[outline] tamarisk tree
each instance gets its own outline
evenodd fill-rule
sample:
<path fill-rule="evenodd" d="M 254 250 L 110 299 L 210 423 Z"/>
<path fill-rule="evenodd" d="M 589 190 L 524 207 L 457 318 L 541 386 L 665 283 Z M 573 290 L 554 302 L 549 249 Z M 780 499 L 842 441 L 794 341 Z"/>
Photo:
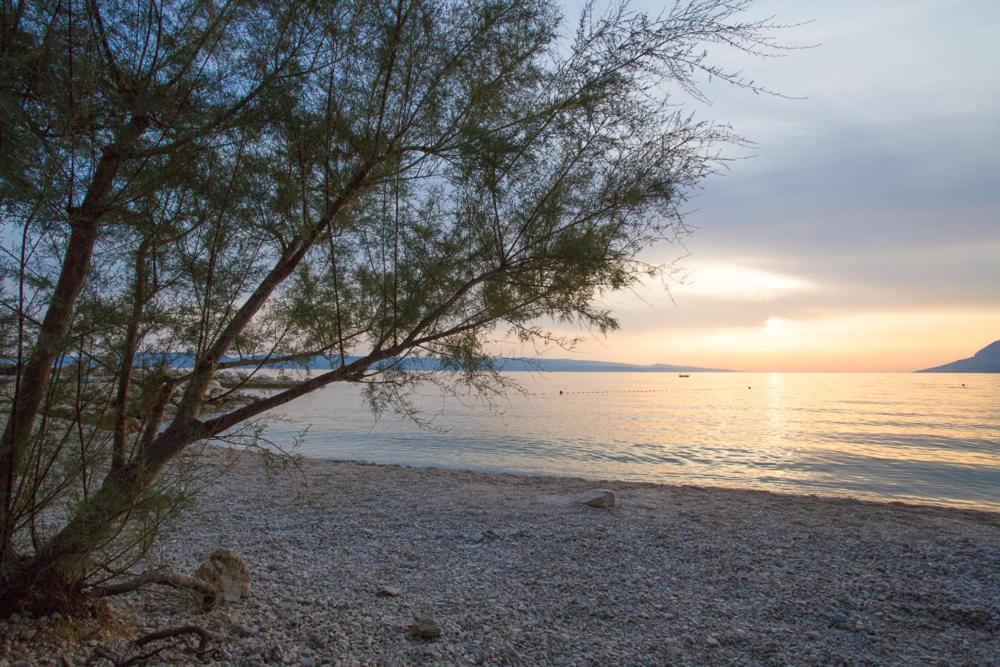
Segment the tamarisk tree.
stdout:
<path fill-rule="evenodd" d="M 685 0 L 653 18 L 618 5 L 599 15 L 588 5 L 568 27 L 549 0 L 5 0 L 0 7 L 0 275 L 3 430 L 0 446 L 0 614 L 84 609 L 91 596 L 128 588 L 108 582 L 127 573 L 163 514 L 175 463 L 193 444 L 227 438 L 271 409 L 334 382 L 369 383 L 374 406 L 396 406 L 416 378 L 400 361 L 410 355 L 436 358 L 452 381 L 482 392 L 503 387 L 489 360 L 487 341 L 501 334 L 526 342 L 548 336 L 538 322 L 557 320 L 607 331 L 617 326 L 612 315 L 594 304 L 603 292 L 626 287 L 653 270 L 636 259 L 641 248 L 686 232 L 679 208 L 686 192 L 715 167 L 714 147 L 733 138 L 726 128 L 697 119 L 678 107 L 707 75 L 759 92 L 752 82 L 710 64 L 705 47 L 715 44 L 759 54 L 774 50 L 772 23 L 741 19 L 748 1 Z M 210 390 L 219 371 L 313 358 L 329 358 L 330 368 L 241 405 L 210 407 Z M 183 372 L 171 361 L 178 352 L 195 361 Z"/>

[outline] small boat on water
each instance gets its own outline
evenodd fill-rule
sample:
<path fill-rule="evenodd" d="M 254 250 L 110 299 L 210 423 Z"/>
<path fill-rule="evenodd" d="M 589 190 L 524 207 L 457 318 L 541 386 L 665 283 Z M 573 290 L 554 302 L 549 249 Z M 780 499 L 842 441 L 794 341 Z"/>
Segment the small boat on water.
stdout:
<path fill-rule="evenodd" d="M 691 376 L 688 374 L 679 374 L 679 377 L 682 378 L 688 378 Z"/>

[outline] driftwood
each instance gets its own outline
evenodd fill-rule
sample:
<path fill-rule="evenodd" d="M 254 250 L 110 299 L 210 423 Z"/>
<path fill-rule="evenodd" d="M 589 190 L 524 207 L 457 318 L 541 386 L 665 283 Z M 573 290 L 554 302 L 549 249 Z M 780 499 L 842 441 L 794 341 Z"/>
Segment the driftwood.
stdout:
<path fill-rule="evenodd" d="M 134 578 L 115 584 L 111 584 L 95 588 L 93 593 L 99 597 L 104 597 L 128 593 L 150 584 L 162 585 L 189 591 L 194 594 L 202 610 L 207 611 L 213 607 L 220 592 L 215 587 L 201 579 L 164 570 L 152 570 L 144 573 Z"/>

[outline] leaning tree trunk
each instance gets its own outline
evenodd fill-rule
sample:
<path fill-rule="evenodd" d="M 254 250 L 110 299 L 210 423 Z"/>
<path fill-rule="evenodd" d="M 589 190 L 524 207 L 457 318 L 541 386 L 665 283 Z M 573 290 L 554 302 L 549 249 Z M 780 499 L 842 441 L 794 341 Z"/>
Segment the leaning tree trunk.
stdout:
<path fill-rule="evenodd" d="M 14 494 L 18 473 L 24 453 L 28 448 L 32 431 L 56 358 L 63 348 L 63 344 L 72 316 L 73 308 L 82 288 L 97 235 L 97 217 L 78 221 L 74 226 L 68 242 L 59 279 L 28 362 L 22 373 L 18 392 L 0 442 L 0 495 L 2 501 L 0 515 L 0 561 L 5 561 L 12 557 L 12 540 L 16 518 L 14 514 Z"/>
<path fill-rule="evenodd" d="M 27 364 L 22 373 L 19 389 L 0 441 L 0 567 L 7 569 L 15 557 L 12 541 L 17 518 L 15 512 L 17 477 L 23 457 L 29 446 L 35 422 L 51 376 L 53 365 L 63 350 L 76 303 L 84 285 L 99 231 L 99 224 L 106 211 L 108 198 L 127 152 L 148 127 L 148 121 L 144 115 L 135 115 L 120 133 L 116 142 L 104 149 L 81 205 L 69 210 L 69 223 L 72 229 L 66 248 L 59 276 Z"/>

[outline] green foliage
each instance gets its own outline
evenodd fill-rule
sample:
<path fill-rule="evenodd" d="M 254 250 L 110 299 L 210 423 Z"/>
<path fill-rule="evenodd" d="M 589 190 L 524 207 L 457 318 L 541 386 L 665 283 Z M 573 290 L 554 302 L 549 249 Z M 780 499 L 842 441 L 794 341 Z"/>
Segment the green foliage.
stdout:
<path fill-rule="evenodd" d="M 95 521 L 106 537 L 123 517 L 164 514 L 148 493 L 165 465 L 193 442 L 223 435 L 273 406 L 333 381 L 369 382 L 372 407 L 408 410 L 404 395 L 422 380 L 489 395 L 510 388 L 489 362 L 490 340 L 505 335 L 525 341 L 551 341 L 539 323 L 562 320 L 608 332 L 618 326 L 611 314 L 595 306 L 595 298 L 656 271 L 637 259 L 642 248 L 687 234 L 680 212 L 686 193 L 714 168 L 714 145 L 735 139 L 728 130 L 681 112 L 676 93 L 695 95 L 702 74 L 756 90 L 754 85 L 707 63 L 703 46 L 713 43 L 757 53 L 771 49 L 771 24 L 740 19 L 745 1 L 689 0 L 653 19 L 617 5 L 602 17 L 586 6 L 573 37 L 565 38 L 558 9 L 551 0 L 162 0 L 137 3 L 130 0 L 22 0 L 0 9 L 0 237 L 1 356 L 16 367 L 15 382 L 5 388 L 11 423 L 30 423 L 31 442 L 5 434 L 0 456 L 11 471 L 0 527 L 36 536 L 36 507 L 51 485 L 87 496 L 92 481 L 107 476 L 109 447 L 122 453 L 125 467 L 63 527 L 41 551 L 67 547 L 66 530 Z M 302 359 L 314 354 L 362 359 L 223 415 L 205 416 L 209 385 L 226 354 L 252 369 L 275 359 Z M 44 360 L 42 320 L 59 317 L 53 298 L 71 248 L 87 263 L 86 279 L 48 350 L 58 367 L 40 399 L 15 408 L 28 358 Z M 396 361 L 412 354 L 436 357 L 451 373 L 408 374 Z M 167 353 L 186 353 L 198 361 L 191 371 L 169 370 Z M 78 233 L 89 225 L 97 231 L 92 243 Z M 77 382 L 66 383 L 67 363 Z"/>

